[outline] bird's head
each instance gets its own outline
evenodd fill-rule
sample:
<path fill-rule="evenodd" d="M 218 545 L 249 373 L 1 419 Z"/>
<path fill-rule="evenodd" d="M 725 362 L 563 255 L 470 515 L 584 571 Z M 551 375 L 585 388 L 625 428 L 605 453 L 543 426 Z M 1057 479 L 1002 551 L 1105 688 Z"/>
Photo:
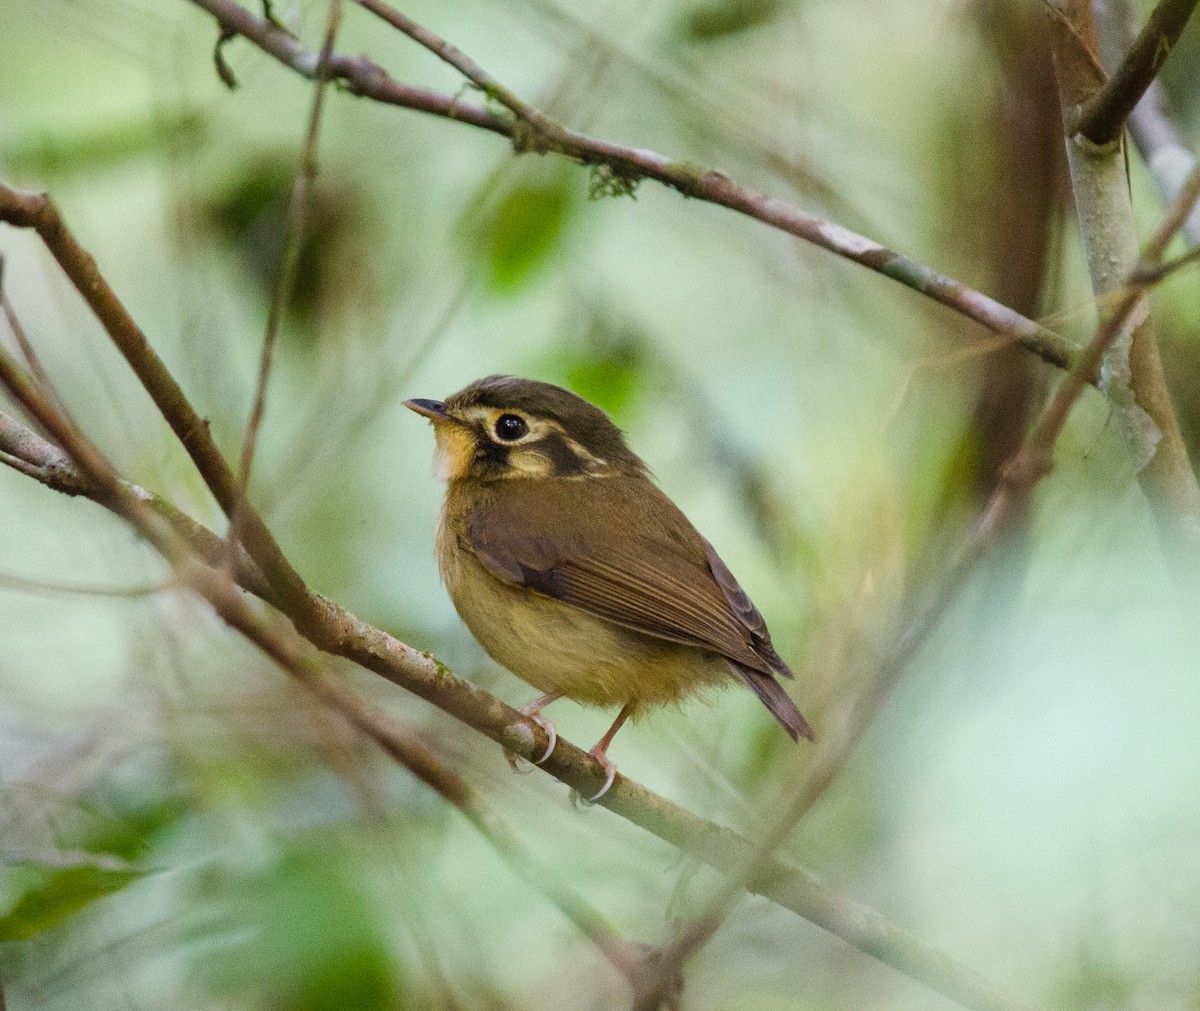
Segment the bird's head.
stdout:
<path fill-rule="evenodd" d="M 646 466 L 627 446 L 621 433 L 604 411 L 563 387 L 543 382 L 504 375 L 494 375 L 476 381 L 442 401 L 419 399 L 404 400 L 405 406 L 429 419 L 434 424 L 437 447 L 434 464 L 439 477 L 448 481 L 564 478 L 579 479 L 617 475 L 644 475 Z"/>

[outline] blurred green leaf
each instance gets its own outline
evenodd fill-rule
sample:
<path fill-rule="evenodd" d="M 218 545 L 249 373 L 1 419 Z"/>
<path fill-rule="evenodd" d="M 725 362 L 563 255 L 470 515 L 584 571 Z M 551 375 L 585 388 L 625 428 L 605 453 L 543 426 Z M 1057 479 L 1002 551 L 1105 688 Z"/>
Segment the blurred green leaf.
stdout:
<path fill-rule="evenodd" d="M 24 878 L 24 887 L 18 886 L 21 896 L 0 918 L 0 942 L 26 940 L 63 922 L 96 900 L 120 890 L 144 873 L 135 869 L 87 865 L 55 869 L 31 862 L 22 865 L 6 868 L 5 875 L 11 885 L 15 876 Z"/>
<path fill-rule="evenodd" d="M 166 118 L 123 120 L 95 129 L 66 132 L 53 131 L 20 137 L 2 146 L 6 169 L 20 175 L 41 176 L 58 174 L 89 173 L 124 165 L 133 160 L 147 157 L 160 158 L 164 148 L 173 145 L 186 146 L 193 150 L 205 140 L 207 121 L 199 112 L 185 111 Z"/>
<path fill-rule="evenodd" d="M 544 266 L 561 243 L 569 217 L 575 176 L 573 171 L 557 171 L 548 177 L 534 182 L 525 181 L 508 190 L 497 204 L 476 221 L 469 239 L 471 253 L 483 259 L 492 289 L 509 294 L 517 292 Z"/>
<path fill-rule="evenodd" d="M 688 12 L 684 22 L 686 35 L 697 41 L 708 41 L 736 34 L 769 21 L 781 7 L 780 0 L 709 0 L 692 7 Z"/>
<path fill-rule="evenodd" d="M 216 994 L 240 994 L 265 990 L 269 1003 L 296 1011 L 326 1011 L 398 1007 L 399 976 L 378 920 L 378 914 L 337 848 L 296 848 L 285 851 L 272 864 L 231 881 L 222 891 L 229 903 L 215 907 L 192 934 L 202 947 L 194 965 L 201 981 Z"/>
<path fill-rule="evenodd" d="M 177 820 L 183 809 L 177 797 L 156 797 L 115 817 L 89 801 L 27 784 L 10 784 L 0 791 L 0 930 L 0 941 L 25 940 L 66 920 L 95 901 L 117 891 L 149 872 L 137 864 L 149 854 L 151 835 Z"/>

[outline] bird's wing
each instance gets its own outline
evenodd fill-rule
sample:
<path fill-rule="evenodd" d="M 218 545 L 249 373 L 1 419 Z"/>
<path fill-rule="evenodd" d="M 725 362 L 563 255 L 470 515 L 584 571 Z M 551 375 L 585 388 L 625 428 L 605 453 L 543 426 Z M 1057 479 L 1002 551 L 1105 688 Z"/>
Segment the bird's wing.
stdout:
<path fill-rule="evenodd" d="M 466 545 L 494 575 L 647 635 L 720 653 L 741 667 L 767 675 L 787 670 L 770 644 L 762 618 L 710 546 L 665 495 L 645 480 L 612 477 L 581 481 L 554 479 L 537 495 L 520 494 L 522 481 L 501 482 L 473 508 L 466 524 Z"/>

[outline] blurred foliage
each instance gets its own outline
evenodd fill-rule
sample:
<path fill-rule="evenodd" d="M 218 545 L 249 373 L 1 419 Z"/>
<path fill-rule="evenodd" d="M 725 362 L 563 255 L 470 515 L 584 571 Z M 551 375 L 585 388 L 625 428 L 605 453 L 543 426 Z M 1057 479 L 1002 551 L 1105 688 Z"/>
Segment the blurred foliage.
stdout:
<path fill-rule="evenodd" d="M 782 6 L 781 0 L 708 0 L 708 2 L 696 3 L 685 14 L 684 22 L 686 33 L 695 40 L 706 41 L 732 35 L 769 22 Z"/>
<path fill-rule="evenodd" d="M 1054 371 L 976 340 L 976 329 L 914 294 L 736 215 L 660 188 L 627 180 L 510 147 L 492 134 L 330 92 L 295 294 L 282 330 L 253 483 L 255 499 L 310 584 L 518 706 L 534 696 L 476 648 L 439 588 L 432 550 L 440 490 L 429 475 L 430 433 L 400 400 L 444 396 L 480 375 L 506 371 L 566 384 L 611 412 L 666 489 L 739 575 L 798 677 L 789 689 L 822 735 L 837 725 L 844 700 L 887 666 L 903 617 L 945 564 Z M 561 914 L 456 812 L 309 701 L 186 593 L 108 596 L 14 589 L 2 576 L 120 588 L 163 579 L 164 566 L 117 521 L 0 467 L 0 978 L 8 1010 L 627 1007 L 627 985 Z M 932 945 L 1049 1008 L 1186 1007 L 1200 1001 L 1200 850 L 1197 647 L 1188 602 L 1167 579 L 1155 533 L 1105 401 L 1086 396 L 1017 534 L 964 586 L 840 775 L 782 852 Z M 862 0 L 532 0 L 528 6 L 417 1 L 404 7 L 565 126 L 703 165 L 857 229 L 1085 340 L 1093 320 L 1056 134 L 1044 145 L 1048 95 L 1041 9 L 1022 2 Z M 240 86 L 230 93 L 213 72 L 214 24 L 187 0 L 0 0 L 0 176 L 49 192 L 231 456 L 245 426 L 312 90 L 240 39 L 222 51 Z M 712 875 L 605 811 L 577 812 L 546 776 L 512 777 L 496 746 L 380 680 L 338 664 L 335 676 L 407 727 L 487 798 L 555 883 L 569 884 L 632 942 L 657 944 L 711 895 Z M 33 237 L 1 231 L 6 291 L 68 405 L 128 475 L 222 531 L 216 510 L 145 396 Z M 754 834 L 802 778 L 813 751 L 791 745 L 747 692 L 727 691 L 652 715 L 619 735 L 612 753 L 622 770 L 702 815 Z M 950 1008 L 950 1003 L 767 902 L 748 897 L 686 969 L 685 1008 Z M 1195 267 L 1154 292 L 1165 363 L 1190 437 L 1200 432 L 1199 302 Z M 337 48 L 369 55 L 403 82 L 477 100 L 455 72 L 349 4 Z M 1195 24 L 1165 67 L 1163 83 L 1186 137 L 1200 136 Z M 612 718 L 562 701 L 548 712 L 565 738 L 589 746 Z M 273 12 L 314 49 L 327 12 L 322 0 L 294 0 Z M 1136 155 L 1130 189 L 1145 234 L 1162 205 Z"/>
<path fill-rule="evenodd" d="M 319 840 L 290 839 L 266 866 L 203 879 L 193 904 L 204 911 L 207 897 L 215 893 L 234 897 L 218 906 L 207 903 L 210 919 L 197 921 L 190 937 L 200 950 L 193 969 L 198 980 L 217 995 L 242 1001 L 258 998 L 265 1006 L 307 1011 L 401 1007 L 402 980 L 379 921 L 379 913 L 364 891 L 364 885 L 352 867 L 341 866 L 339 849 L 322 846 Z"/>
<path fill-rule="evenodd" d="M 536 272 L 547 267 L 555 250 L 562 245 L 569 222 L 573 195 L 579 184 L 578 174 L 569 166 L 554 162 L 544 162 L 536 173 L 522 172 L 520 178 L 493 197 L 491 205 L 473 217 L 471 232 L 465 239 L 465 247 L 469 256 L 478 258 L 492 288 L 500 293 L 515 294 L 532 279 Z"/>

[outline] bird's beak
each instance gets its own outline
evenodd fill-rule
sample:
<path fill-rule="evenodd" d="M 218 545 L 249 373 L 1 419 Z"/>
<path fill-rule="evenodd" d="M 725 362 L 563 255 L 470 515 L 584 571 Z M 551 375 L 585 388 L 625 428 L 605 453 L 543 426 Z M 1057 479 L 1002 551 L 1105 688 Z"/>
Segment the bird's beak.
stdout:
<path fill-rule="evenodd" d="M 436 424 L 444 422 L 459 423 L 457 419 L 449 414 L 444 402 L 426 399 L 409 399 L 402 402 L 407 408 L 427 418 Z"/>

